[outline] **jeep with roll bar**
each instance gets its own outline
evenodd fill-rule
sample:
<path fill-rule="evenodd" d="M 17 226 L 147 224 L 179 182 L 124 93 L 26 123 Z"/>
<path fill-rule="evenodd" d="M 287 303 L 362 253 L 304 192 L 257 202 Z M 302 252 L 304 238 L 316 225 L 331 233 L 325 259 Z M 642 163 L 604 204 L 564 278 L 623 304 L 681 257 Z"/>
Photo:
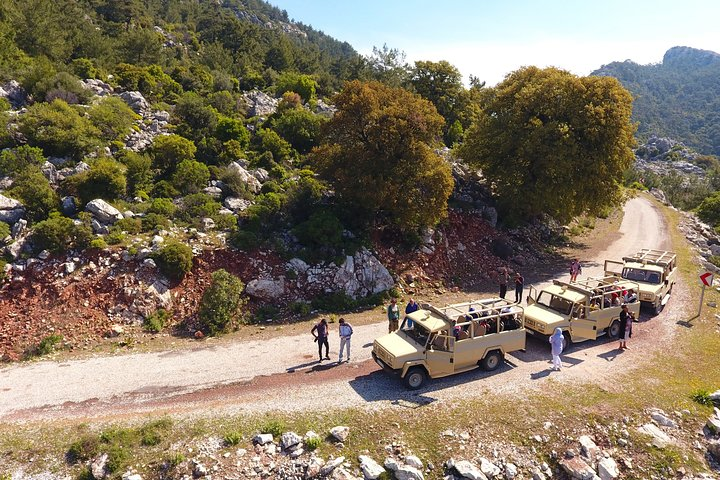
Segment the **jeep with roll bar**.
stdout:
<path fill-rule="evenodd" d="M 627 303 L 630 311 L 637 319 L 641 303 L 637 301 L 638 283 L 611 276 L 609 277 L 589 278 L 568 283 L 556 280 L 550 285 L 538 291 L 534 286 L 530 286 L 525 313 L 525 324 L 527 332 L 534 336 L 547 339 L 559 327 L 563 332 L 563 350 L 567 349 L 571 344 L 596 339 L 604 334 L 614 339 L 618 336 L 620 329 L 619 317 L 622 303 Z"/>
<path fill-rule="evenodd" d="M 450 305 L 440 308 L 424 303 L 420 305 L 420 309 L 408 315 L 404 320 L 399 330 L 379 337 L 374 341 L 372 355 L 376 363 L 384 370 L 398 375 L 409 389 L 419 389 L 428 378 L 439 378 L 471 370 L 480 367 L 488 371 L 496 370 L 502 363 L 506 353 L 525 349 L 526 335 L 524 325 L 524 309 L 519 305 L 501 298 L 489 298 Z"/>
<path fill-rule="evenodd" d="M 623 257 L 621 261 L 605 260 L 605 274 L 637 282 L 640 286 L 639 299 L 643 305 L 649 306 L 655 314 L 659 314 L 668 301 L 673 287 L 677 278 L 677 258 L 675 253 L 670 251 L 649 249 L 642 249 L 633 256 Z"/>

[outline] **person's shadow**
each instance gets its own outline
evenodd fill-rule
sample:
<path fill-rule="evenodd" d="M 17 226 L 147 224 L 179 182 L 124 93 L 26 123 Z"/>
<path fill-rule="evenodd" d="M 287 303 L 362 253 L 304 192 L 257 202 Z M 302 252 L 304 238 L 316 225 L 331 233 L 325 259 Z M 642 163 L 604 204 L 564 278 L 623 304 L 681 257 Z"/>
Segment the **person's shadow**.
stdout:
<path fill-rule="evenodd" d="M 614 361 L 616 357 L 620 354 L 624 352 L 624 350 L 622 349 L 617 348 L 597 355 L 600 358 L 602 358 L 609 362 L 610 362 Z"/>

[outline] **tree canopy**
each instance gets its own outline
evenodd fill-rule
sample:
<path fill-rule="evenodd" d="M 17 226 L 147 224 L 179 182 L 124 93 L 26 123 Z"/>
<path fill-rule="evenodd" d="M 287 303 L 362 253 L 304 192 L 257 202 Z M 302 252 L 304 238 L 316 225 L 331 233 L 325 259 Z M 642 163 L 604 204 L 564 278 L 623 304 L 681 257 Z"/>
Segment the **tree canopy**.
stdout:
<path fill-rule="evenodd" d="M 334 98 L 338 111 L 328 123 L 324 143 L 312 153 L 313 162 L 322 176 L 332 184 L 340 201 L 366 219 L 378 219 L 400 228 L 418 228 L 436 223 L 445 215 L 447 203 L 453 184 L 450 167 L 433 149 L 440 142 L 443 119 L 430 102 L 401 88 L 393 88 L 378 82 L 352 81 Z"/>
<path fill-rule="evenodd" d="M 632 97 L 616 79 L 608 77 L 578 77 L 565 71 L 554 68 L 525 67 L 514 72 L 490 91 L 477 120 L 466 134 L 465 142 L 458 152 L 466 161 L 479 167 L 492 186 L 499 205 L 505 213 L 517 219 L 528 219 L 543 213 L 564 221 L 584 212 L 598 213 L 616 200 L 623 172 L 632 164 L 635 126 L 631 123 Z"/>

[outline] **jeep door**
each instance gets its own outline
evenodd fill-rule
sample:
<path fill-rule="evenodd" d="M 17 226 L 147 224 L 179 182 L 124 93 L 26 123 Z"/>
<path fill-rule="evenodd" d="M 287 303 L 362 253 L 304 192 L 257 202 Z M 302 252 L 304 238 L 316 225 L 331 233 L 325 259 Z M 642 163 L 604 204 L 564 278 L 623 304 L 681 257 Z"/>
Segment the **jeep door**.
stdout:
<path fill-rule="evenodd" d="M 622 275 L 624 264 L 623 262 L 611 260 L 605 260 L 605 265 L 604 267 L 605 275 L 614 275 L 622 278 Z"/>
<path fill-rule="evenodd" d="M 573 308 L 569 327 L 572 341 L 575 342 L 586 340 L 593 340 L 597 338 L 597 320 L 592 316 L 600 312 L 596 311 L 584 316 L 585 305 L 576 304 Z"/>
<path fill-rule="evenodd" d="M 454 373 L 455 369 L 454 357 L 455 353 L 455 337 L 446 334 L 444 331 L 436 334 L 431 338 L 426 351 L 426 362 L 429 374 L 432 378 L 444 376 Z"/>

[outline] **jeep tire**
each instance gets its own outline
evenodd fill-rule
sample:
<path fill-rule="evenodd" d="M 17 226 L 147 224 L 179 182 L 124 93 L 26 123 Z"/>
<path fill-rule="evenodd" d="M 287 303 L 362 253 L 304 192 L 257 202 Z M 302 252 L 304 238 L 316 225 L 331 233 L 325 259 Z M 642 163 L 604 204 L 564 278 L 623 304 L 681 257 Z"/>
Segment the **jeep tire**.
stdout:
<path fill-rule="evenodd" d="M 607 331 L 608 337 L 613 338 L 617 338 L 619 334 L 620 330 L 620 324 L 619 320 L 614 320 L 608 328 Z"/>
<path fill-rule="evenodd" d="M 415 367 L 411 367 L 407 372 L 403 380 L 406 387 L 411 390 L 416 390 L 422 387 L 425 382 L 427 375 L 425 369 L 421 367 L 417 366 Z"/>
<path fill-rule="evenodd" d="M 480 362 L 482 368 L 487 371 L 494 371 L 500 366 L 503 361 L 503 356 L 501 352 L 497 350 L 493 350 L 486 355 Z"/>

